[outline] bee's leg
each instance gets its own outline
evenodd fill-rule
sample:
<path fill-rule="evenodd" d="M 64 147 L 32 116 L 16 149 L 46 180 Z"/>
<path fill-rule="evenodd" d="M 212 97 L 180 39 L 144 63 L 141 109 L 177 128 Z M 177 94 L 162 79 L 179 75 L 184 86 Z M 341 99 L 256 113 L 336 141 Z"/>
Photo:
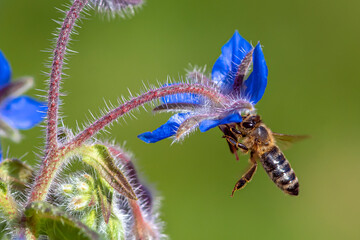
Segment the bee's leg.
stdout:
<path fill-rule="evenodd" d="M 227 124 L 223 125 L 220 125 L 219 128 L 224 134 L 223 138 L 225 138 L 225 136 L 228 136 L 232 138 L 236 138 L 236 136 L 229 130 L 230 128 L 231 127 Z M 238 148 L 228 141 L 226 141 L 229 147 L 231 153 L 234 154 L 237 161 L 239 160 L 238 154 L 237 152 Z"/>
<path fill-rule="evenodd" d="M 245 154 L 247 152 L 248 152 L 249 149 L 243 144 L 238 142 L 234 139 L 230 137 L 225 135 L 224 138 L 226 138 L 228 142 L 234 146 L 243 150 Z"/>
<path fill-rule="evenodd" d="M 244 135 L 240 132 L 242 131 L 240 131 L 234 127 L 230 127 L 230 131 L 234 134 L 241 135 L 239 136 L 243 136 Z"/>
<path fill-rule="evenodd" d="M 250 162 L 251 164 L 250 168 L 246 171 L 246 172 L 235 185 L 235 187 L 233 188 L 231 196 L 233 196 L 234 195 L 235 191 L 239 190 L 245 187 L 248 182 L 251 181 L 252 178 L 256 171 L 257 167 L 256 157 L 254 153 L 255 152 L 251 152 Z"/>

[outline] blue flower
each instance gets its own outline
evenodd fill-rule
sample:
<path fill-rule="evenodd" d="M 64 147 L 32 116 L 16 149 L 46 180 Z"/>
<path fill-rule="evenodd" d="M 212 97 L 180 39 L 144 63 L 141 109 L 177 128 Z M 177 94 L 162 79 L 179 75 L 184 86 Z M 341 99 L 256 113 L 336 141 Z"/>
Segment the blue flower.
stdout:
<path fill-rule="evenodd" d="M 33 127 L 44 119 L 47 109 L 46 103 L 37 101 L 33 98 L 26 96 L 20 96 L 26 91 L 33 86 L 33 79 L 28 77 L 21 78 L 14 82 L 10 82 L 11 78 L 11 69 L 9 64 L 2 52 L 0 50 L 0 136 L 8 137 L 14 141 L 20 141 L 20 136 L 18 129 L 22 130 L 29 129 Z"/>
<path fill-rule="evenodd" d="M 222 53 L 213 66 L 211 79 L 206 78 L 202 73 L 196 70 L 188 74 L 188 79 L 194 82 L 214 87 L 221 93 L 229 97 L 232 101 L 225 104 L 217 105 L 202 96 L 188 93 L 184 94 L 178 94 L 167 96 L 161 99 L 162 104 L 154 109 L 156 111 L 164 111 L 179 112 L 174 115 L 163 125 L 151 132 L 146 132 L 137 136 L 143 141 L 149 143 L 153 143 L 169 137 L 174 136 L 178 140 L 190 132 L 198 127 L 202 133 L 220 125 L 232 123 L 237 123 L 242 121 L 241 113 L 249 109 L 254 110 L 253 106 L 262 98 L 267 84 L 268 71 L 262 50 L 259 43 L 254 47 L 235 30 L 234 36 L 220 49 Z M 253 70 L 249 75 L 251 65 Z"/>

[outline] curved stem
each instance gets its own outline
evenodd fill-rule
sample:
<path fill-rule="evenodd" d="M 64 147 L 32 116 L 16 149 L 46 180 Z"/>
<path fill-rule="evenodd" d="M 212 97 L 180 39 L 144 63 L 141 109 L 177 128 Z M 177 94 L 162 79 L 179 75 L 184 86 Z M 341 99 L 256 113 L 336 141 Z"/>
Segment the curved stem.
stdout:
<path fill-rule="evenodd" d="M 67 12 L 60 31 L 53 54 L 54 54 L 52 63 L 52 67 L 50 77 L 50 82 L 48 96 L 47 126 L 46 133 L 46 144 L 45 157 L 43 161 L 39 172 L 35 179 L 35 183 L 32 189 L 31 194 L 28 200 L 28 203 L 38 200 L 43 200 L 46 196 L 48 192 L 50 184 L 57 170 L 52 168 L 57 166 L 54 162 L 58 159 L 61 154 L 61 149 L 58 149 L 57 133 L 58 117 L 58 112 L 59 90 L 65 55 L 70 36 L 76 21 L 79 17 L 80 13 L 88 2 L 88 0 L 74 0 L 74 1 L 68 12 Z M 50 183 L 44 185 L 45 181 Z"/>
<path fill-rule="evenodd" d="M 40 201 L 45 199 L 49 191 L 52 182 L 64 161 L 69 155 L 86 141 L 106 126 L 125 114 L 138 107 L 146 103 L 165 96 L 181 93 L 190 93 L 199 94 L 208 98 L 218 104 L 226 103 L 230 100 L 215 89 L 198 84 L 178 84 L 176 85 L 167 86 L 151 90 L 139 96 L 134 98 L 114 109 L 93 123 L 87 128 L 76 136 L 70 142 L 65 145 L 60 147 L 55 150 L 50 152 L 45 158 L 41 166 L 39 173 L 36 178 L 28 201 L 28 204 L 34 201 Z"/>
<path fill-rule="evenodd" d="M 69 11 L 67 12 L 59 34 L 53 54 L 54 54 L 52 63 L 52 67 L 50 77 L 50 83 L 48 95 L 48 110 L 47 114 L 46 147 L 46 155 L 53 150 L 54 152 L 58 145 L 57 139 L 58 109 L 59 93 L 59 89 L 64 61 L 64 58 L 71 33 L 76 21 L 79 17 L 83 7 L 87 4 L 88 0 L 75 0 Z"/>
<path fill-rule="evenodd" d="M 48 155 L 47 154 L 40 167 L 40 168 L 39 172 L 34 181 L 34 184 L 31 190 L 30 196 L 29 196 L 27 204 L 28 205 L 35 201 L 41 201 L 45 200 L 48 193 L 49 193 L 50 187 L 51 184 L 56 175 L 56 174 L 59 169 L 58 169 L 64 161 L 63 162 L 64 156 L 61 152 L 61 150 L 51 151 Z"/>
<path fill-rule="evenodd" d="M 206 97 L 210 99 L 216 103 L 224 103 L 229 101 L 228 98 L 217 91 L 215 89 L 198 84 L 176 84 L 178 85 L 173 85 L 162 87 L 158 89 L 151 90 L 146 93 L 134 98 L 127 102 L 112 110 L 108 113 L 93 123 L 88 127 L 76 136 L 67 146 L 71 148 L 79 146 L 84 142 L 93 136 L 99 131 L 121 116 L 127 113 L 137 107 L 161 97 L 169 95 L 177 94 L 182 93 L 192 93 L 201 95 Z"/>

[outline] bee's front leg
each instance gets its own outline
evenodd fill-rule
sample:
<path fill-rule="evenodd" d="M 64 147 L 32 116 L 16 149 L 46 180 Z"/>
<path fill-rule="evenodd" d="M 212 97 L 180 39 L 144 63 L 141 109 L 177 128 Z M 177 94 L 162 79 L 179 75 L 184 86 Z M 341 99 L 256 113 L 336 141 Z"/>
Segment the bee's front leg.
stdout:
<path fill-rule="evenodd" d="M 234 146 L 240 149 L 245 153 L 247 153 L 249 150 L 245 145 L 239 142 L 232 138 L 233 137 L 227 136 L 225 134 L 224 139 L 225 137 L 227 141 Z"/>
<path fill-rule="evenodd" d="M 234 127 L 230 127 L 230 131 L 234 134 L 239 136 L 244 137 L 244 135 L 241 131 Z"/>

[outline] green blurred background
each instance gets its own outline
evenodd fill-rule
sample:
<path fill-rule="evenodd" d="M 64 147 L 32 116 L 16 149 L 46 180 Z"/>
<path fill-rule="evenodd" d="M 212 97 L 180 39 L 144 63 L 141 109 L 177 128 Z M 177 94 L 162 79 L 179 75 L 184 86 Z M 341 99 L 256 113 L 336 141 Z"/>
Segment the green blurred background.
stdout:
<path fill-rule="evenodd" d="M 136 155 L 138 168 L 148 182 L 162 197 L 161 217 L 166 223 L 165 232 L 174 239 L 360 239 L 359 206 L 360 161 L 358 156 L 360 126 L 359 97 L 360 83 L 359 79 L 360 1 L 351 0 L 339 1 L 311 0 L 299 1 L 209 1 L 185 0 L 181 1 L 149 0 L 134 18 L 124 20 L 120 18 L 110 20 L 105 16 L 91 11 L 78 30 L 80 36 L 74 35 L 70 48 L 80 53 L 70 57 L 66 73 L 70 75 L 64 82 L 62 91 L 68 94 L 63 100 L 64 123 L 75 130 L 77 121 L 81 124 L 87 122 L 88 109 L 97 114 L 104 105 L 104 99 L 114 102 L 121 95 L 128 96 L 128 88 L 134 93 L 140 92 L 144 83 L 165 82 L 168 75 L 175 78 L 183 75 L 189 63 L 202 66 L 207 64 L 209 73 L 214 62 L 220 54 L 220 48 L 232 35 L 235 29 L 254 44 L 261 40 L 269 69 L 268 89 L 257 107 L 267 125 L 277 132 L 297 134 L 310 134 L 311 138 L 295 145 L 285 152 L 300 180 L 300 197 L 291 197 L 284 194 L 271 182 L 263 169 L 259 168 L 252 182 L 243 190 L 230 197 L 233 186 L 247 166 L 247 156 L 242 156 L 240 162 L 236 162 L 217 128 L 205 133 L 196 132 L 180 144 L 171 144 L 171 139 L 154 144 L 146 144 L 136 138 L 139 133 L 154 129 L 168 119 L 168 114 L 156 115 L 143 111 L 135 114 L 137 119 L 127 118 L 111 128 L 111 133 L 100 137 L 114 139 L 120 143 L 126 142 L 126 147 Z M 11 1 L 0 0 L 0 47 L 11 63 L 15 77 L 32 74 L 36 80 L 36 87 L 42 89 L 46 88 L 42 71 L 49 71 L 44 65 L 50 54 L 42 52 L 53 44 L 52 33 L 58 25 L 51 20 L 63 17 L 55 8 L 65 9 L 63 0 Z M 9 148 L 9 156 L 17 157 L 29 152 L 23 159 L 32 161 L 37 158 L 34 153 L 41 153 L 43 130 L 38 127 L 25 132 L 23 141 L 18 145 L 2 139 L 4 151 Z M 35 89 L 30 94 L 40 94 Z"/>

